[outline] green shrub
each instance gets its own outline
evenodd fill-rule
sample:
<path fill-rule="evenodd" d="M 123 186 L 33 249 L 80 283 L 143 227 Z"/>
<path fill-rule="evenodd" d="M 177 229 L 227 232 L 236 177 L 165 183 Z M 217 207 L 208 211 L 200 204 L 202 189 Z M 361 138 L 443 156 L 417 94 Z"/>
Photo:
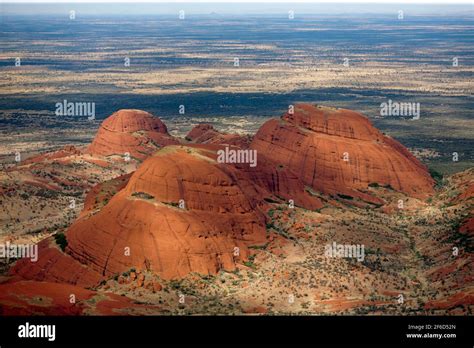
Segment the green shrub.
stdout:
<path fill-rule="evenodd" d="M 254 263 L 251 261 L 246 261 L 245 260 L 244 265 L 250 268 L 254 269 L 255 267 Z"/>
<path fill-rule="evenodd" d="M 64 233 L 58 233 L 54 235 L 54 237 L 56 242 L 60 247 L 63 252 L 64 252 L 66 247 L 67 247 L 68 243 L 66 237 Z"/>
<path fill-rule="evenodd" d="M 442 185 L 443 181 L 443 175 L 435 170 L 431 168 L 430 167 L 429 172 L 431 176 L 435 181 L 437 187 L 440 187 Z"/>

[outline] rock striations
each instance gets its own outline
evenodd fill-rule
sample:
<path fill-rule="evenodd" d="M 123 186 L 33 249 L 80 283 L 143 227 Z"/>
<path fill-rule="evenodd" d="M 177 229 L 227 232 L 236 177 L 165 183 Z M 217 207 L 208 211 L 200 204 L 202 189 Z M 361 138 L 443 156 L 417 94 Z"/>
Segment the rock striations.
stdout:
<path fill-rule="evenodd" d="M 246 195 L 232 176 L 221 170 L 216 162 L 201 154 L 201 150 L 177 146 L 169 146 L 145 161 L 139 169 L 133 174 L 125 188 L 115 195 L 107 205 L 95 215 L 79 219 L 68 231 L 68 252 L 76 259 L 107 277 L 134 267 L 153 270 L 164 278 L 181 277 L 191 272 L 214 274 L 221 269 L 234 269 L 236 260 L 245 260 L 247 246 L 265 243 L 265 216 L 257 207 L 256 200 Z M 235 255 L 236 247 L 240 251 Z"/>
<path fill-rule="evenodd" d="M 143 160 L 160 147 L 171 144 L 176 144 L 179 142 L 168 134 L 166 125 L 161 120 L 146 112 L 141 110 L 136 110 L 124 109 L 116 112 L 103 121 L 91 145 L 88 147 L 87 152 L 93 155 L 106 156 L 111 156 L 113 155 L 124 156 L 127 152 L 131 157 Z"/>
<path fill-rule="evenodd" d="M 244 163 L 219 163 L 217 154 L 231 138 L 224 136 L 207 125 L 198 126 L 190 132 L 188 141 L 197 143 L 190 145 L 171 145 L 177 142 L 167 134 L 166 126 L 158 119 L 145 112 L 136 110 L 120 110 L 105 120 L 88 151 L 105 156 L 129 152 L 133 157 L 146 158 L 135 172 L 104 183 L 93 189 L 87 198 L 84 210 L 66 232 L 67 244 L 63 253 L 51 239 L 42 242 L 40 250 L 42 261 L 35 264 L 21 259 L 12 269 L 11 274 L 26 279 L 67 283 L 85 286 L 92 286 L 103 280 L 134 268 L 150 270 L 165 279 L 182 278 L 190 273 L 215 274 L 221 269 L 232 270 L 249 257 L 248 247 L 266 243 L 266 208 L 269 203 L 293 200 L 296 206 L 314 210 L 323 207 L 320 198 L 327 194 L 347 200 L 357 198 L 373 203 L 381 202 L 369 193 L 368 187 L 372 184 L 383 185 L 415 197 L 424 198 L 433 192 L 433 181 L 423 165 L 402 146 L 373 127 L 367 118 L 353 111 L 301 104 L 296 106 L 294 112 L 266 122 L 258 132 L 248 148 L 243 144 L 231 146 L 233 150 L 257 150 L 258 164 L 255 168 Z M 156 151 L 161 145 L 169 145 Z"/>
<path fill-rule="evenodd" d="M 247 135 L 242 135 L 225 133 L 217 131 L 211 124 L 199 124 L 192 129 L 185 137 L 186 140 L 196 144 L 225 144 L 237 146 L 244 148 L 249 146 L 251 139 L 251 137 Z"/>
<path fill-rule="evenodd" d="M 386 136 L 375 128 L 366 117 L 354 111 L 301 104 L 296 106 L 292 114 L 287 113 L 279 120 L 273 119 L 266 122 L 255 135 L 251 147 L 283 168 L 288 168 L 299 174 L 303 183 L 320 192 L 341 197 L 359 198 L 372 201 L 365 191 L 371 183 L 386 186 L 418 198 L 425 198 L 433 193 L 433 181 L 425 167 L 398 142 Z"/>

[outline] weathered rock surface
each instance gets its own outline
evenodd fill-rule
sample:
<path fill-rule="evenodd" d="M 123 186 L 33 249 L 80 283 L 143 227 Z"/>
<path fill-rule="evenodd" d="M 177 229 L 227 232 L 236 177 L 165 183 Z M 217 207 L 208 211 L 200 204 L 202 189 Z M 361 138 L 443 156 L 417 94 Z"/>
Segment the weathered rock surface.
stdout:
<path fill-rule="evenodd" d="M 71 156 L 77 156 L 82 154 L 81 150 L 72 145 L 68 145 L 56 151 L 46 153 L 31 157 L 27 159 L 20 164 L 24 165 L 29 164 L 34 164 L 40 162 L 46 161 L 55 160 Z"/>
<path fill-rule="evenodd" d="M 240 147 L 245 148 L 249 146 L 251 141 L 251 136 L 225 133 L 217 131 L 212 125 L 208 124 L 199 124 L 192 129 L 186 136 L 185 139 L 193 143 L 198 144 L 226 144 Z"/>
<path fill-rule="evenodd" d="M 165 124 L 158 118 L 142 110 L 134 110 L 124 109 L 116 112 L 103 121 L 93 141 L 86 151 L 93 155 L 108 156 L 116 155 L 123 156 L 127 153 L 132 157 L 142 160 L 162 146 L 179 143 L 178 141 L 169 135 Z"/>
<path fill-rule="evenodd" d="M 85 215 L 93 213 L 101 209 L 113 196 L 115 194 L 126 186 L 127 183 L 133 173 L 129 173 L 98 184 L 91 189 L 86 195 L 84 203 L 84 207 L 79 216 L 82 217 Z"/>
<path fill-rule="evenodd" d="M 108 204 L 95 215 L 83 217 L 76 221 L 67 232 L 68 245 L 67 250 L 72 257 L 104 276 L 111 276 L 134 267 L 152 270 L 165 278 L 181 277 L 191 272 L 213 274 L 222 269 L 234 269 L 236 260 L 246 259 L 248 246 L 265 242 L 265 217 L 256 207 L 257 203 L 253 198 L 246 195 L 233 177 L 221 170 L 213 160 L 201 154 L 199 149 L 172 146 L 163 149 L 145 161 L 130 179 L 126 187 L 113 197 Z M 184 208 L 179 208 L 180 200 L 184 204 Z M 236 246 L 239 251 L 235 256 Z"/>
<path fill-rule="evenodd" d="M 271 160 L 260 154 L 258 157 L 258 164 L 255 168 L 244 164 L 238 164 L 234 166 L 239 170 L 236 174 L 242 187 L 247 187 L 251 183 L 250 189 L 258 188 L 261 199 L 268 201 L 281 201 L 289 204 L 291 200 L 295 206 L 301 207 L 312 210 L 321 208 L 323 205 L 320 199 L 312 194 L 296 173 L 287 168 L 280 167 Z"/>
<path fill-rule="evenodd" d="M 369 184 L 385 185 L 417 198 L 425 198 L 433 193 L 433 181 L 425 167 L 398 142 L 384 135 L 374 127 L 366 117 L 353 111 L 301 104 L 295 106 L 293 114 L 286 113 L 280 120 L 274 119 L 267 121 L 254 137 L 251 147 L 283 168 L 288 168 L 299 175 L 304 184 L 326 194 L 356 197 L 371 201 L 371 197 L 365 191 Z"/>
<path fill-rule="evenodd" d="M 162 313 L 162 304 L 174 307 L 175 289 L 169 279 L 180 279 L 180 289 L 191 285 L 195 291 L 212 286 L 221 290 L 220 296 L 235 295 L 242 305 L 239 310 L 245 313 L 264 313 L 276 310 L 265 305 L 289 289 L 301 290 L 299 299 L 309 295 L 317 305 L 301 306 L 302 311 L 354 313 L 358 307 L 393 310 L 393 300 L 402 290 L 410 298 L 426 286 L 431 297 L 421 297 L 423 310 L 442 310 L 452 314 L 468 312 L 467 306 L 472 306 L 472 221 L 471 206 L 473 191 L 472 170 L 451 176 L 431 201 L 420 202 L 390 188 L 421 198 L 431 195 L 433 182 L 422 165 L 402 146 L 375 129 L 365 117 L 353 111 L 298 105 L 292 115 L 284 115 L 282 119 L 268 121 L 259 131 L 249 150 L 257 150 L 258 165 L 217 162 L 217 152 L 228 146 L 233 149 L 248 149 L 248 144 L 231 141 L 211 127 L 200 125 L 191 131 L 187 146 L 169 145 L 157 151 L 155 144 L 145 146 L 148 157 L 134 173 L 117 172 L 111 180 L 104 179 L 88 193 L 82 213 L 66 234 L 68 244 L 64 253 L 52 236 L 40 243 L 38 263 L 22 258 L 11 268 L 8 282 L 0 283 L 0 315 L 150 314 Z M 333 260 L 321 268 L 319 251 L 329 239 L 360 243 L 377 252 L 377 256 L 367 255 L 366 264 L 356 268 L 343 260 Z M 410 202 L 406 231 L 381 207 L 372 210 L 347 208 L 344 203 L 353 197 L 378 204 L 382 197 L 402 197 Z M 88 155 L 76 155 L 74 149 L 65 149 L 65 157 L 55 157 L 54 171 L 59 177 L 68 157 L 113 162 L 114 158 L 100 158 Z M 140 128 L 163 135 L 163 129 L 150 127 L 147 120 L 138 125 L 125 127 L 118 122 L 111 127 L 125 134 L 142 135 Z M 346 272 L 354 272 L 354 279 L 372 279 L 362 289 L 346 281 Z M 294 200 L 295 206 L 313 210 L 322 207 L 320 199 L 326 202 L 326 208 L 318 212 L 286 208 L 281 203 Z M 133 302 L 126 297 L 150 300 L 161 307 Z M 383 298 L 374 302 L 369 298 L 376 285 Z M 235 274 L 223 272 L 216 277 L 201 277 L 222 270 L 240 269 Z M 199 303 L 199 297 L 188 296 L 186 304 Z M 71 292 L 79 299 L 75 305 L 68 303 Z M 451 257 L 453 245 L 460 247 L 458 257 Z M 287 310 L 287 301 L 282 304 L 275 303 L 279 311 Z M 194 307 L 195 313 L 206 313 L 207 307 Z M 450 222 L 440 226 L 434 218 Z M 367 203 L 354 199 L 353 205 Z M 401 272 L 386 272 L 394 269 L 408 270 Z M 326 292 L 333 298 L 322 299 Z M 412 283 L 407 274 L 416 276 Z"/>
<path fill-rule="evenodd" d="M 40 242 L 38 246 L 38 260 L 34 263 L 28 258 L 19 259 L 10 270 L 10 275 L 19 277 L 23 279 L 48 282 L 66 283 L 86 287 L 90 287 L 98 284 L 102 279 L 101 274 L 82 264 L 69 255 L 62 252 L 56 244 L 52 237 Z"/>

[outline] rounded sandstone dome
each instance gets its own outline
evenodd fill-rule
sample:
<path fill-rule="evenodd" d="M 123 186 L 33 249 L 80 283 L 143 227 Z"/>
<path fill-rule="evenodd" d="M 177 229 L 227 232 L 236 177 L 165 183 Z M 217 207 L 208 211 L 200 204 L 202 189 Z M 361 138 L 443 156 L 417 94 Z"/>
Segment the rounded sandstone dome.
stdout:
<path fill-rule="evenodd" d="M 402 145 L 395 140 L 386 136 L 373 126 L 368 118 L 354 111 L 304 104 L 299 104 L 294 107 L 294 113 L 285 113 L 281 119 L 271 119 L 262 125 L 252 141 L 251 148 L 257 150 L 259 156 L 264 156 L 274 161 L 275 165 L 286 167 L 299 175 L 304 184 L 318 191 L 328 194 L 355 197 L 374 202 L 364 191 L 373 183 L 389 187 L 415 197 L 425 198 L 433 193 L 433 181 L 426 168 Z"/>
<path fill-rule="evenodd" d="M 121 109 L 103 121 L 101 127 L 110 131 L 119 132 L 131 133 L 139 131 L 152 131 L 167 134 L 167 127 L 160 119 L 145 111 L 134 109 Z"/>
<path fill-rule="evenodd" d="M 108 276 L 123 272 L 133 267 L 150 269 L 166 279 L 180 278 L 189 273 L 215 274 L 221 269 L 234 270 L 237 262 L 246 259 L 248 246 L 264 244 L 266 237 L 264 214 L 257 207 L 256 201 L 243 190 L 234 178 L 235 174 L 231 167 L 227 174 L 219 164 L 205 156 L 205 151 L 184 147 L 170 146 L 149 157 L 131 177 L 126 187 L 113 196 L 108 204 L 96 214 L 83 216 L 74 223 L 67 232 L 69 253 L 72 257 L 95 271 Z M 236 246 L 241 252 L 239 257 L 232 255 Z M 124 255 L 124 248 L 131 248 L 130 256 Z M 181 199 L 184 205 L 178 206 Z"/>
<path fill-rule="evenodd" d="M 111 156 L 115 155 L 122 156 L 127 153 L 132 157 L 140 160 L 144 159 L 161 147 L 166 145 L 179 143 L 179 142 L 168 134 L 166 125 L 160 119 L 145 111 L 132 109 L 123 109 L 114 113 L 103 121 L 92 143 L 88 148 L 87 152 L 92 155 L 101 156 Z"/>
<path fill-rule="evenodd" d="M 366 140 L 377 140 L 381 138 L 381 132 L 374 128 L 368 118 L 361 114 L 352 110 L 309 104 L 297 104 L 294 108 L 294 112 L 285 114 L 282 119 L 296 126 L 303 127 L 314 132 L 323 133 L 336 136 L 355 139 Z"/>

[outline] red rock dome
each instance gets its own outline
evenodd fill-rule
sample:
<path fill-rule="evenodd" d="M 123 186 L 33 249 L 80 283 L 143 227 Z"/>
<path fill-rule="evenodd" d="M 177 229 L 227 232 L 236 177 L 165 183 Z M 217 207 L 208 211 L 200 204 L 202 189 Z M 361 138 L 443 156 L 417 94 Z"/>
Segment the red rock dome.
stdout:
<path fill-rule="evenodd" d="M 178 278 L 191 272 L 214 274 L 221 269 L 233 269 L 237 260 L 246 260 L 247 246 L 265 243 L 265 215 L 257 209 L 255 200 L 244 193 L 232 176 L 219 169 L 218 164 L 197 149 L 175 146 L 168 146 L 147 159 L 132 176 L 125 188 L 118 193 L 97 214 L 82 217 L 71 226 L 67 233 L 68 246 L 67 251 L 75 259 L 101 274 L 108 276 L 125 271 L 133 267 L 152 270 L 165 278 Z M 240 249 L 238 256 L 234 254 L 236 246 Z M 179 206 L 180 200 L 184 201 L 184 208 Z M 126 248 L 131 252 L 128 256 L 125 252 Z"/>
<path fill-rule="evenodd" d="M 293 199 L 296 205 L 312 209 L 322 207 L 321 202 L 307 193 L 304 186 L 295 173 L 275 167 L 273 163 L 260 158 L 258 167 L 253 168 L 246 165 L 235 165 L 216 162 L 217 152 L 224 145 L 167 146 L 145 160 L 135 173 L 114 179 L 105 185 L 109 191 L 103 192 L 103 185 L 99 185 L 88 194 L 82 214 L 66 233 L 68 245 L 64 254 L 52 242 L 43 241 L 39 256 L 44 262 L 31 263 L 27 260 L 20 260 L 10 272 L 24 279 L 46 281 L 54 281 L 92 286 L 105 279 L 133 268 L 148 269 L 167 279 L 180 278 L 192 272 L 204 274 L 214 274 L 221 269 L 231 270 L 247 259 L 249 246 L 266 243 L 266 232 L 265 199 Z M 180 199 L 185 207 L 180 207 Z M 124 253 L 127 247 L 129 254 Z M 70 271 L 75 268 L 81 271 Z"/>
<path fill-rule="evenodd" d="M 116 112 L 103 121 L 93 141 L 86 151 L 93 155 L 106 156 L 117 155 L 122 156 L 127 152 L 132 157 L 142 160 L 162 146 L 170 144 L 176 144 L 179 142 L 168 134 L 166 126 L 160 119 L 145 111 L 139 110 L 124 109 Z"/>
<path fill-rule="evenodd" d="M 268 121 L 260 128 L 250 147 L 281 166 L 286 167 L 299 175 L 304 184 L 322 192 L 334 195 L 340 194 L 370 200 L 365 191 L 370 183 L 389 186 L 414 197 L 425 198 L 433 193 L 433 181 L 425 167 L 407 150 L 396 141 L 384 135 L 374 127 L 366 117 L 354 111 L 315 106 L 306 104 L 295 105 L 294 114 L 285 114 L 280 120 L 274 119 Z"/>
<path fill-rule="evenodd" d="M 215 129 L 212 125 L 208 124 L 199 124 L 194 127 L 185 137 L 186 140 L 196 144 L 225 144 L 238 146 L 244 148 L 248 147 L 251 141 L 251 137 L 247 135 L 232 134 L 226 133 L 221 132 Z"/>
<path fill-rule="evenodd" d="M 142 110 L 130 109 L 121 109 L 103 121 L 101 127 L 112 132 L 118 132 L 131 133 L 139 131 L 152 131 L 160 133 L 167 134 L 167 129 L 165 124 L 160 119 L 155 117 L 151 114 Z"/>

